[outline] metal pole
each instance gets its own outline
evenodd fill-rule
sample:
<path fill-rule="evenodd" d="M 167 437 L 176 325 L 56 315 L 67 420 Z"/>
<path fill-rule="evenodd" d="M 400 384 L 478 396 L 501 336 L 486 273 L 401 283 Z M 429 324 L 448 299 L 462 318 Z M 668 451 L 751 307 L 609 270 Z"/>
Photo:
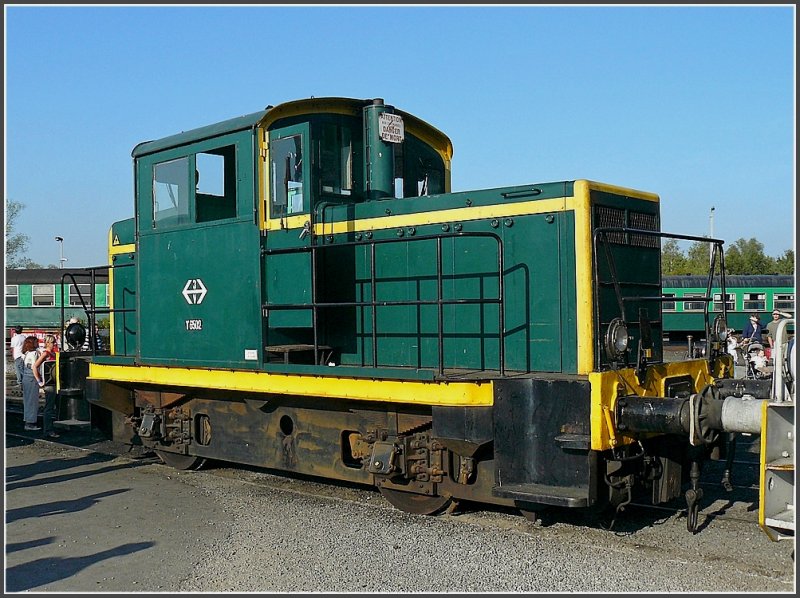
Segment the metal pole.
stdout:
<path fill-rule="evenodd" d="M 710 210 L 709 223 L 709 238 L 712 239 L 714 238 L 714 214 L 715 208 L 713 205 Z M 713 244 L 709 244 L 709 262 L 712 263 L 713 259 L 713 251 L 714 249 Z"/>
<path fill-rule="evenodd" d="M 63 256 L 63 237 L 57 236 L 56 235 L 55 239 L 59 244 L 59 268 L 63 270 L 63 266 L 65 259 Z"/>

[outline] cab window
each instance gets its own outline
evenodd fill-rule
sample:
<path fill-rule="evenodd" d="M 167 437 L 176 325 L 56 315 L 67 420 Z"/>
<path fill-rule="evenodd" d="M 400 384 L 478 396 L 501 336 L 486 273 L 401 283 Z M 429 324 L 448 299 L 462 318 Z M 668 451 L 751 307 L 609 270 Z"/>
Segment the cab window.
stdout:
<path fill-rule="evenodd" d="M 410 197 L 440 194 L 445 192 L 444 163 L 441 157 L 431 147 L 414 137 L 409 135 L 404 142 L 401 157 L 403 168 L 403 197 Z"/>
<path fill-rule="evenodd" d="M 236 217 L 237 202 L 236 145 L 229 145 L 171 160 L 153 164 L 152 199 L 153 228 L 170 228 L 182 225 L 207 222 Z"/>
<path fill-rule="evenodd" d="M 271 211 L 272 217 L 281 217 L 301 213 L 308 210 L 304 204 L 304 189 L 303 164 L 304 152 L 302 136 L 298 134 L 273 140 L 270 145 L 271 167 Z"/>
<path fill-rule="evenodd" d="M 157 227 L 162 224 L 181 224 L 189 221 L 189 157 L 178 159 L 155 164 L 153 168 L 153 226 Z"/>
<path fill-rule="evenodd" d="M 236 173 L 235 146 L 232 145 L 195 154 L 195 184 L 196 222 L 205 222 L 236 217 Z"/>
<path fill-rule="evenodd" d="M 321 126 L 320 137 L 320 185 L 323 193 L 339 195 L 351 195 L 353 191 L 353 142 L 351 129 L 331 123 L 326 123 Z"/>

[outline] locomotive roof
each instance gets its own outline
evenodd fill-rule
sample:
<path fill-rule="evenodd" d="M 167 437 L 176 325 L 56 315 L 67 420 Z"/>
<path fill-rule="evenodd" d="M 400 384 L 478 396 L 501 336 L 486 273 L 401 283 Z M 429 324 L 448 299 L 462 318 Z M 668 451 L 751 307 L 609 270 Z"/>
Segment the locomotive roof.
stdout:
<path fill-rule="evenodd" d="M 354 115 L 359 114 L 362 108 L 373 103 L 373 99 L 357 99 L 337 97 L 312 98 L 281 103 L 277 106 L 268 106 L 263 110 L 162 138 L 137 144 L 132 151 L 132 156 L 136 158 L 162 150 L 214 137 L 220 135 L 252 128 L 264 121 L 268 124 L 285 116 L 307 113 L 322 112 L 331 112 Z M 431 143 L 445 153 L 449 160 L 453 153 L 451 140 L 443 133 L 431 125 L 409 113 L 395 108 L 394 113 L 401 115 L 411 129 L 420 134 L 423 139 Z"/>
<path fill-rule="evenodd" d="M 264 110 L 253 113 L 176 134 L 156 140 L 139 143 L 134 148 L 131 154 L 134 158 L 165 149 L 221 135 L 254 127 L 265 115 L 269 110 Z"/>
<path fill-rule="evenodd" d="M 87 284 L 91 281 L 86 277 L 87 271 L 83 269 L 36 268 L 38 269 L 6 269 L 6 284 L 59 284 L 64 274 L 74 274 L 76 284 Z M 107 272 L 100 271 L 95 273 L 96 282 L 104 284 L 108 280 Z M 73 281 L 68 278 L 64 282 L 70 285 Z"/>
<path fill-rule="evenodd" d="M 726 288 L 740 287 L 753 288 L 794 287 L 795 285 L 794 277 L 790 275 L 726 275 Z M 693 275 L 675 275 L 662 277 L 662 287 L 667 288 L 704 288 L 707 284 L 707 276 Z M 719 277 L 715 276 L 713 281 L 714 285 L 718 287 L 720 283 Z"/>

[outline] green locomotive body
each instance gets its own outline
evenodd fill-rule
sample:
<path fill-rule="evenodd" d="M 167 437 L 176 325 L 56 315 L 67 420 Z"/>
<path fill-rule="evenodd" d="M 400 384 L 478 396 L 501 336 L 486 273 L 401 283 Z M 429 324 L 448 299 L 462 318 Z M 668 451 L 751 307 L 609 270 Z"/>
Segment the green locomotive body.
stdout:
<path fill-rule="evenodd" d="M 689 401 L 732 373 L 731 359 L 720 350 L 726 326 L 716 324 L 706 358 L 671 363 L 663 360 L 659 198 L 655 194 L 584 180 L 451 192 L 452 142 L 434 127 L 381 101 L 312 97 L 135 147 L 135 217 L 112 225 L 110 236 L 111 351 L 89 358 L 84 390 L 94 409 L 110 409 L 115 434 L 148 445 L 175 467 L 192 468 L 211 458 L 378 486 L 390 502 L 407 511 L 433 514 L 462 499 L 515 506 L 531 513 L 545 506 L 595 507 L 624 505 L 636 489 L 645 489 L 657 503 L 681 496 L 693 445 L 717 447 L 722 422 L 707 413 L 718 397 Z M 655 415 L 640 399 L 659 403 Z M 722 241 L 711 240 L 720 259 Z"/>

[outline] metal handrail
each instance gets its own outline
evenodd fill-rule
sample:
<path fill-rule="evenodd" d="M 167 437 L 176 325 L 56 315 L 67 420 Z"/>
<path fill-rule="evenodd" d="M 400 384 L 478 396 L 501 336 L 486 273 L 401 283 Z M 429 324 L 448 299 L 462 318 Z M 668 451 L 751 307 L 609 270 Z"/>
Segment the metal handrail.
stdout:
<path fill-rule="evenodd" d="M 94 289 L 97 283 L 97 271 L 105 270 L 107 272 L 113 268 L 119 268 L 133 266 L 133 263 L 116 265 L 108 265 L 84 268 L 84 272 L 67 272 L 62 275 L 60 282 L 61 301 L 60 314 L 60 328 L 62 336 L 65 330 L 65 312 L 66 302 L 65 298 L 70 296 L 64 292 L 65 281 L 69 279 L 77 292 L 80 303 L 87 318 L 87 322 L 90 350 L 93 356 L 97 354 L 97 348 L 95 328 L 97 314 L 108 314 L 128 312 L 136 312 L 135 308 L 126 309 L 122 308 L 97 308 Z M 75 277 L 89 277 L 91 286 L 89 306 L 88 307 Z"/>
<path fill-rule="evenodd" d="M 722 297 L 726 297 L 726 287 L 723 245 L 725 240 L 720 239 L 624 227 L 598 227 L 593 232 L 592 257 L 592 276 L 595 311 L 595 349 L 599 347 L 601 336 L 599 332 L 600 321 L 598 287 L 613 285 L 620 312 L 620 316 L 626 325 L 638 325 L 638 322 L 628 323 L 625 316 L 624 303 L 631 301 L 674 301 L 675 297 L 658 296 L 630 297 L 623 297 L 621 287 L 626 284 L 619 282 L 613 256 L 610 250 L 609 234 L 618 233 L 712 243 L 713 247 L 710 260 L 705 297 L 693 297 L 692 301 L 704 302 L 704 324 L 707 342 L 707 355 L 711 355 L 711 332 L 708 320 L 709 304 L 713 302 L 712 290 L 717 262 L 719 259 L 719 270 L 720 286 Z M 612 281 L 599 281 L 598 260 L 599 251 L 598 245 L 601 240 L 611 276 Z M 727 308 L 726 301 L 722 300 L 722 317 L 727 322 Z M 660 286 L 660 283 L 626 283 L 653 287 Z M 598 350 L 595 355 L 601 355 Z"/>
<path fill-rule="evenodd" d="M 502 240 L 497 234 L 489 232 L 456 232 L 446 237 L 441 235 L 423 235 L 411 238 L 370 239 L 361 241 L 351 241 L 333 244 L 271 249 L 262 249 L 262 255 L 268 256 L 306 252 L 310 252 L 312 257 L 312 294 L 310 303 L 262 304 L 264 310 L 279 310 L 308 309 L 312 310 L 312 321 L 315 363 L 319 362 L 319 347 L 317 313 L 320 308 L 343 307 L 372 307 L 372 367 L 378 367 L 377 352 L 377 325 L 376 308 L 390 306 L 437 305 L 437 323 L 439 364 L 438 369 L 441 376 L 444 372 L 444 356 L 443 309 L 444 305 L 457 304 L 499 304 L 498 333 L 499 343 L 498 356 L 500 376 L 505 375 L 504 335 L 505 331 L 504 312 L 504 253 Z M 375 249 L 377 245 L 391 243 L 408 243 L 417 241 L 436 241 L 437 293 L 437 300 L 420 300 L 376 301 L 376 268 Z M 498 294 L 497 298 L 479 299 L 443 299 L 442 240 L 455 237 L 481 237 L 494 239 L 498 247 Z M 334 247 L 339 248 L 348 246 L 370 246 L 370 267 L 371 301 L 318 302 L 316 296 L 317 260 L 316 255 L 318 251 Z"/>

